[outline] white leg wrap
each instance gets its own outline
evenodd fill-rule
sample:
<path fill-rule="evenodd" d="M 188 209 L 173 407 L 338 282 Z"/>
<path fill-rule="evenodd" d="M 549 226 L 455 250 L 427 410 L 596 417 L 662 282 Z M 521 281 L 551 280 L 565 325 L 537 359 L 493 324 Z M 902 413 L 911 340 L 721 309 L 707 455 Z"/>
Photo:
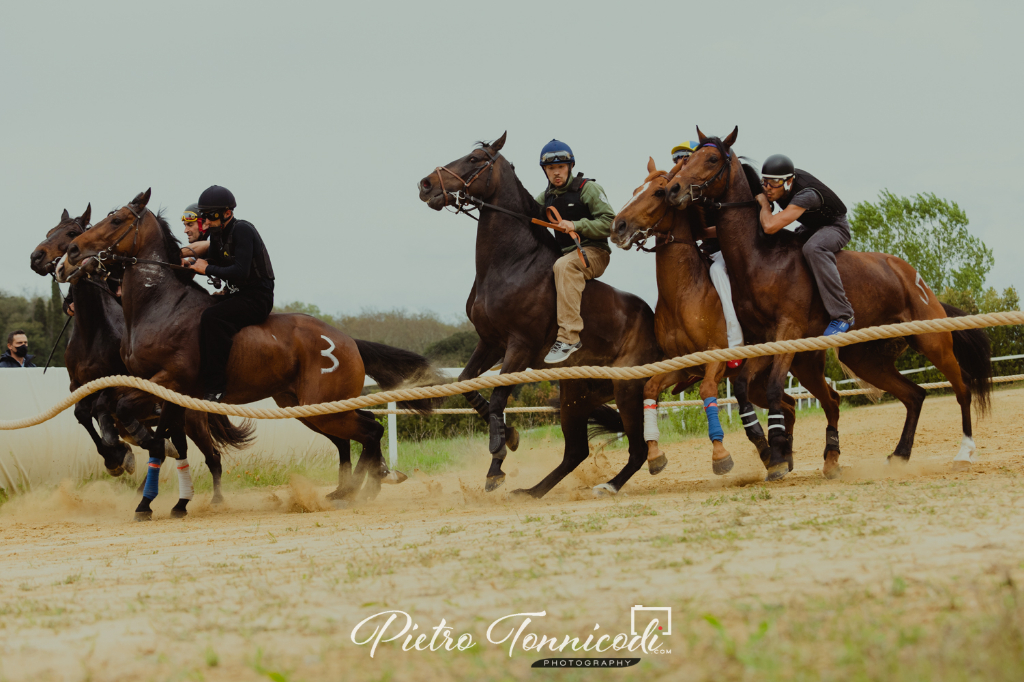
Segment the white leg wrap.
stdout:
<path fill-rule="evenodd" d="M 660 438 L 660 433 L 657 422 L 658 410 L 657 401 L 652 399 L 645 399 L 643 412 L 644 416 L 644 437 L 645 441 L 658 441 Z"/>
<path fill-rule="evenodd" d="M 192 500 L 194 493 L 193 483 L 188 462 L 187 460 L 180 463 L 177 468 L 179 487 L 179 499 Z"/>
<path fill-rule="evenodd" d="M 727 339 L 730 348 L 744 346 L 742 330 L 736 314 L 731 295 L 731 284 L 722 253 L 719 251 L 711 256 L 713 262 L 710 268 L 709 275 L 720 299 L 726 323 Z"/>
<path fill-rule="evenodd" d="M 965 435 L 963 438 L 960 450 L 953 461 L 972 462 L 976 450 L 976 446 L 974 440 L 970 437 Z"/>

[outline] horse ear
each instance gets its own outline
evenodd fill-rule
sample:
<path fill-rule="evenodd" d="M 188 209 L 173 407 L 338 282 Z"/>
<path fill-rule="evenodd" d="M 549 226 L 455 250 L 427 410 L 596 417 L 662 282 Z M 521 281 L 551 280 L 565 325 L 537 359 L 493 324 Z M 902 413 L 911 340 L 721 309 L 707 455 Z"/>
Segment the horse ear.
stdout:
<path fill-rule="evenodd" d="M 647 169 L 649 174 L 655 172 L 657 169 L 657 167 L 653 157 L 649 157 L 649 161 L 647 165 Z"/>
<path fill-rule="evenodd" d="M 77 220 L 83 228 L 89 225 L 90 220 L 91 216 L 91 201 L 84 212 Z"/>
<path fill-rule="evenodd" d="M 708 139 L 700 130 L 698 125 L 696 129 L 698 135 L 698 139 L 701 144 L 705 143 Z"/>
<path fill-rule="evenodd" d="M 61 223 L 70 219 L 70 216 L 67 210 L 68 209 L 64 209 L 61 218 Z"/>
<path fill-rule="evenodd" d="M 141 193 L 134 198 L 130 203 L 135 206 L 139 208 L 144 208 L 146 207 L 151 196 L 151 187 L 145 191 L 146 192 Z"/>
<path fill-rule="evenodd" d="M 738 126 L 735 126 L 733 131 L 724 139 L 723 143 L 726 148 L 731 148 L 735 144 L 738 134 Z"/>
<path fill-rule="evenodd" d="M 500 151 L 503 147 L 506 141 L 507 135 L 507 130 L 501 136 L 490 145 L 495 152 Z"/>

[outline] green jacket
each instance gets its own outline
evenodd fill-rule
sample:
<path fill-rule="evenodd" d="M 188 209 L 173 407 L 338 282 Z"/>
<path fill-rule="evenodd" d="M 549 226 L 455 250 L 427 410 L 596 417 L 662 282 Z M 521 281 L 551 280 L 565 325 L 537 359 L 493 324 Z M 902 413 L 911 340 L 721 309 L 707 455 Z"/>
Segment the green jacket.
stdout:
<path fill-rule="evenodd" d="M 597 182 L 589 181 L 582 187 L 581 198 L 586 204 L 593 218 L 574 221 L 575 229 L 581 238 L 581 245 L 599 248 L 611 252 L 611 248 L 606 240 L 609 236 L 615 212 L 609 204 L 604 190 Z M 565 194 L 573 180 L 571 176 L 563 188 L 553 190 L 555 195 Z M 535 198 L 543 208 L 545 201 L 545 196 L 550 185 Z M 576 247 L 563 248 L 563 252 L 569 252 Z"/>

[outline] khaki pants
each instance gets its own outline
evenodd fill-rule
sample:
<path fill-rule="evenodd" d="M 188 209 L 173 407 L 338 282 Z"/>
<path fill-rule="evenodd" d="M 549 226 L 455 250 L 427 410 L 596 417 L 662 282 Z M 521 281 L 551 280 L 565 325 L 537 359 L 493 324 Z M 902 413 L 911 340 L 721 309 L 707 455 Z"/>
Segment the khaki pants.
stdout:
<path fill-rule="evenodd" d="M 557 297 L 557 320 L 559 328 L 557 339 L 563 343 L 574 345 L 579 341 L 579 334 L 584 326 L 580 311 L 581 300 L 586 281 L 601 276 L 608 266 L 611 254 L 603 249 L 592 247 L 583 247 L 590 264 L 590 268 L 584 267 L 576 250 L 566 253 L 556 261 L 553 267 Z"/>

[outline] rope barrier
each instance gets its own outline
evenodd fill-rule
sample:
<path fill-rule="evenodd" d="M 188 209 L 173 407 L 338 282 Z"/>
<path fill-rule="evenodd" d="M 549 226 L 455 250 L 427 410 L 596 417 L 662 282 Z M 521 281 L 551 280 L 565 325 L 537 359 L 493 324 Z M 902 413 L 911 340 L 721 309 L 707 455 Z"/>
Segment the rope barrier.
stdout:
<path fill-rule="evenodd" d="M 640 379 L 713 362 L 821 350 L 888 338 L 989 327 L 1024 324 L 1024 312 L 1013 311 L 915 321 L 867 328 L 834 335 L 773 342 L 727 349 L 710 350 L 634 367 L 604 367 L 586 366 L 524 371 L 477 378 L 455 383 L 386 391 L 345 400 L 283 408 L 258 408 L 209 402 L 177 393 L 144 379 L 120 375 L 101 378 L 85 384 L 56 405 L 38 415 L 17 420 L 0 420 L 0 430 L 12 430 L 30 427 L 47 421 L 92 393 L 112 387 L 125 387 L 145 391 L 161 399 L 193 410 L 253 419 L 283 419 L 309 417 L 353 410 L 386 403 L 449 396 L 480 389 L 534 382 L 573 379 L 601 379 L 624 380 Z"/>

